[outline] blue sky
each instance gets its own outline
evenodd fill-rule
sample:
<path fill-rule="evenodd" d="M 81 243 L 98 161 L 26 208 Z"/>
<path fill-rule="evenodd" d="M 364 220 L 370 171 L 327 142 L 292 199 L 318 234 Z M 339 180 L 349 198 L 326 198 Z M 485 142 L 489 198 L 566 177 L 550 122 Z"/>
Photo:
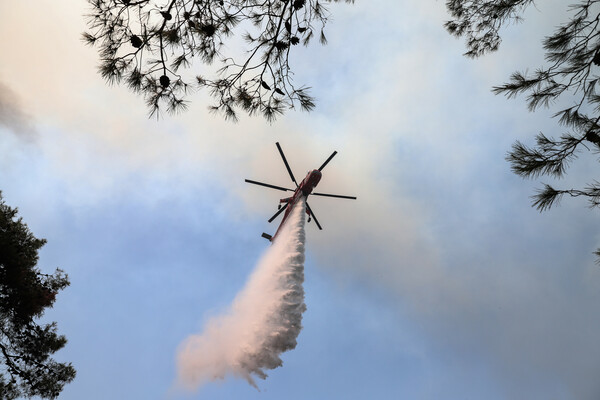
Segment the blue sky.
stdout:
<path fill-rule="evenodd" d="M 442 29 L 447 16 L 443 2 L 380 1 L 333 5 L 327 46 L 303 49 L 294 61 L 297 82 L 312 86 L 318 105 L 312 114 L 292 110 L 271 126 L 259 118 L 244 117 L 235 125 L 207 112 L 208 97 L 202 92 L 193 95 L 188 113 L 148 121 L 142 100 L 123 88 L 107 86 L 96 72 L 96 53 L 78 39 L 85 27 L 83 2 L 40 0 L 34 8 L 30 2 L 0 2 L 0 71 L 1 95 L 20 112 L 13 121 L 0 127 L 0 188 L 8 205 L 16 206 L 34 234 L 49 240 L 41 253 L 40 266 L 45 272 L 61 266 L 71 277 L 71 286 L 60 294 L 54 309 L 46 314 L 70 340 L 56 358 L 73 362 L 79 375 L 63 392 L 60 399 L 366 399 L 597 399 L 599 394 L 600 272 L 592 253 L 599 246 L 598 215 L 578 199 L 565 199 L 559 207 L 541 215 L 529 206 L 529 197 L 540 184 L 513 176 L 503 157 L 516 139 L 530 143 L 534 133 L 561 134 L 547 111 L 528 113 L 522 99 L 508 101 L 491 93 L 490 88 L 505 81 L 512 71 L 537 67 L 541 59 L 540 40 L 560 22 L 566 5 L 552 0 L 528 11 L 525 23 L 508 28 L 499 52 L 474 61 L 463 57 L 464 45 Z M 356 203 L 314 197 L 310 203 L 325 230 L 307 226 L 306 310 L 297 348 L 283 356 L 284 366 L 270 372 L 259 393 L 243 380 L 229 379 L 187 394 L 174 390 L 176 349 L 187 336 L 201 331 L 205 320 L 225 310 L 245 282 L 268 243 L 259 234 L 276 230 L 265 221 L 272 214 L 279 194 L 243 183 L 244 177 L 286 185 L 288 179 L 273 142 L 280 142 L 297 177 L 317 166 L 335 149 L 340 153 L 326 169 L 318 190 L 358 195 Z M 579 160 L 559 186 L 574 187 L 594 179 L 595 156 Z"/>

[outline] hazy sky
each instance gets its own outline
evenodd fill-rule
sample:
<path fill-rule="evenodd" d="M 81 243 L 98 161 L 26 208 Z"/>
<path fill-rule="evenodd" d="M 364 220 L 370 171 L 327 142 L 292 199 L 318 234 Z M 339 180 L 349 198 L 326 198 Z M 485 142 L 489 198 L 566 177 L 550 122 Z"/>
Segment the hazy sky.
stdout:
<path fill-rule="evenodd" d="M 47 316 L 70 341 L 56 358 L 74 363 L 79 375 L 63 392 L 60 399 L 534 399 L 597 399 L 599 395 L 600 271 L 592 253 L 600 245 L 599 216 L 581 200 L 564 199 L 561 206 L 543 214 L 530 207 L 530 196 L 541 183 L 522 180 L 511 173 L 503 157 L 517 138 L 530 144 L 535 133 L 560 134 L 548 111 L 528 113 L 522 99 L 508 101 L 489 92 L 515 70 L 534 69 L 541 63 L 540 40 L 559 23 L 567 4 L 552 0 L 528 11 L 526 23 L 508 28 L 499 52 L 477 60 L 463 58 L 464 44 L 448 35 L 442 26 L 447 17 L 443 1 L 383 1 L 333 5 L 327 45 L 300 50 L 293 60 L 296 82 L 312 86 L 318 107 L 310 114 L 293 110 L 270 126 L 263 119 L 243 117 L 236 125 L 208 113 L 206 92 L 194 94 L 188 113 L 149 121 L 142 99 L 120 87 L 108 87 L 96 72 L 97 54 L 80 41 L 86 4 L 64 0 L 0 1 L 0 188 L 7 204 L 16 207 L 35 235 L 48 239 L 38 264 L 46 273 L 61 266 L 72 280 Z M 320 165 L 334 149 L 340 153 L 327 167 L 318 190 L 359 196 L 356 202 L 313 197 L 309 201 L 325 230 L 307 225 L 306 307 L 297 349 L 283 355 L 284 366 L 270 372 L 258 391 L 240 379 L 205 385 L 198 393 L 182 393 L 174 388 L 176 349 L 187 336 L 201 331 L 205 321 L 225 310 L 243 285 L 268 244 L 259 234 L 277 229 L 267 223 L 280 194 L 244 183 L 244 177 L 287 186 L 288 178 L 274 143 L 279 140 L 297 177 Z M 596 178 L 597 159 L 590 155 L 575 163 L 560 187 L 576 187 Z"/>

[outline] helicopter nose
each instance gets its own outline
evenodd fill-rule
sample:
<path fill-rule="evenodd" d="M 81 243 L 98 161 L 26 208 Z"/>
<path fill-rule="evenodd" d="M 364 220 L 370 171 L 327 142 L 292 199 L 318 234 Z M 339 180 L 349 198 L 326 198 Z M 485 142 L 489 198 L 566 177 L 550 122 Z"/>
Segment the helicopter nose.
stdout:
<path fill-rule="evenodd" d="M 313 170 L 311 176 L 311 182 L 312 180 L 314 187 L 319 182 L 322 176 L 322 175 L 321 171 L 317 170 Z"/>

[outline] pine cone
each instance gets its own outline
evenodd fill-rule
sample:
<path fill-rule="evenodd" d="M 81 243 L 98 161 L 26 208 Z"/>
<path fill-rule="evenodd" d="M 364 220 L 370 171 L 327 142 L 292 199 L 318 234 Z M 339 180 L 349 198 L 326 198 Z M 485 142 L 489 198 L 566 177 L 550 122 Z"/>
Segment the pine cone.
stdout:
<path fill-rule="evenodd" d="M 160 84 L 165 88 L 166 88 L 169 86 L 170 82 L 170 78 L 166 75 L 162 75 L 159 79 Z"/>
<path fill-rule="evenodd" d="M 140 48 L 143 44 L 143 43 L 142 39 L 138 36 L 136 35 L 132 35 L 130 39 L 131 45 L 136 48 Z"/>
<path fill-rule="evenodd" d="M 600 145 L 600 137 L 596 132 L 590 131 L 591 132 L 587 132 L 585 137 L 586 139 L 587 140 L 593 143 L 598 144 Z"/>
<path fill-rule="evenodd" d="M 293 7 L 297 10 L 301 9 L 304 5 L 305 4 L 305 0 L 295 0 L 293 4 Z"/>

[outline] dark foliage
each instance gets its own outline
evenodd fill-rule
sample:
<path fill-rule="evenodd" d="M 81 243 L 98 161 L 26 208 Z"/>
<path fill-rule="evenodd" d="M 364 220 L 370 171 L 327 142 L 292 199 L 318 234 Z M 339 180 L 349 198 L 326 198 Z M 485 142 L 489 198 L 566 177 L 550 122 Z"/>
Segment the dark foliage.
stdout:
<path fill-rule="evenodd" d="M 294 46 L 300 43 L 307 46 L 317 33 L 322 44 L 327 42 L 323 31 L 330 15 L 324 4 L 341 0 L 142 0 L 88 0 L 92 8 L 89 16 L 89 31 L 83 34 L 83 39 L 90 44 L 98 47 L 101 61 L 99 69 L 102 76 L 110 83 L 126 83 L 131 90 L 143 94 L 152 116 L 165 106 L 168 112 L 177 112 L 187 108 L 186 95 L 193 87 L 206 87 L 217 102 L 210 110 L 221 113 L 228 119 L 237 120 L 237 111 L 241 109 L 251 115 L 260 113 L 270 121 L 286 110 L 298 104 L 303 111 L 314 109 L 314 101 L 308 94 L 308 87 L 296 87 L 292 81 L 293 73 L 290 64 L 290 55 Z M 246 41 L 246 54 L 241 61 L 222 53 L 226 39 L 237 37 Z M 195 79 L 182 73 L 198 60 L 206 67 L 216 60 L 221 64 L 215 76 L 197 75 Z M 349 4 L 354 0 L 343 0 Z"/>
<path fill-rule="evenodd" d="M 499 30 L 504 24 L 512 22 L 520 22 L 522 19 L 520 15 L 535 0 L 447 0 L 446 5 L 453 19 L 445 23 L 446 30 L 456 36 L 465 38 L 468 51 L 464 54 L 472 58 L 478 57 L 488 52 L 497 50 L 501 41 Z"/>
<path fill-rule="evenodd" d="M 57 334 L 56 323 L 40 325 L 34 321 L 44 314 L 44 309 L 52 306 L 58 292 L 69 285 L 68 277 L 59 269 L 52 275 L 42 274 L 36 267 L 38 259 L 38 251 L 47 241 L 35 238 L 20 218 L 16 220 L 17 210 L 5 205 L 0 192 L 0 361 L 0 399 L 11 399 L 38 396 L 44 398 L 56 398 L 62 390 L 65 384 L 71 382 L 75 376 L 75 369 L 69 364 L 56 362 L 49 356 L 66 345 L 66 337 Z"/>
<path fill-rule="evenodd" d="M 545 65 L 532 73 L 514 72 L 508 83 L 493 88 L 494 92 L 512 98 L 523 93 L 526 97 L 529 110 L 534 111 L 540 106 L 549 108 L 561 98 L 572 99 L 573 106 L 558 111 L 554 115 L 566 131 L 557 140 L 540 133 L 536 136 L 535 145 L 531 147 L 517 141 L 507 156 L 513 171 L 524 178 L 536 178 L 543 175 L 559 178 L 564 176 L 569 165 L 582 152 L 600 153 L 600 95 L 597 91 L 600 75 L 600 0 L 586 0 L 572 3 L 568 9 L 568 22 L 558 27 L 552 35 L 545 38 L 542 44 L 545 51 Z M 533 0 L 476 0 L 472 1 L 450 0 L 446 3 L 454 19 L 446 23 L 446 27 L 453 35 L 466 37 L 468 51 L 466 55 L 476 57 L 497 49 L 500 42 L 499 30 L 506 22 L 520 20 L 520 16 L 526 7 L 532 4 Z M 596 181 L 580 189 L 558 190 L 547 184 L 533 196 L 533 205 L 541 212 L 557 204 L 565 194 L 575 197 L 585 197 L 592 208 L 600 206 L 600 183 Z M 600 248 L 597 253 L 600 262 Z"/>

